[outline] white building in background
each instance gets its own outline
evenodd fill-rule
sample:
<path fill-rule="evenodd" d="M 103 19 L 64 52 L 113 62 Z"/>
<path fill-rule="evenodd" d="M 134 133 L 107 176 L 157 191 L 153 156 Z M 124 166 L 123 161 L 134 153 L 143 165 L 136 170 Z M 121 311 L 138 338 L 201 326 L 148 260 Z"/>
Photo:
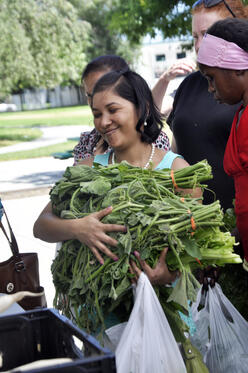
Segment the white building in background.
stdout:
<path fill-rule="evenodd" d="M 193 49 L 189 50 L 184 49 L 182 45 L 190 43 L 188 41 L 170 40 L 166 40 L 156 41 L 153 39 L 145 40 L 141 49 L 141 53 L 138 62 L 136 66 L 136 70 L 147 82 L 151 88 L 153 87 L 161 74 L 172 65 L 179 60 L 183 58 L 188 58 L 192 60 L 196 61 L 195 53 Z M 166 100 L 173 100 L 172 97 L 175 91 L 185 76 L 181 76 L 170 81 L 166 94 Z"/>

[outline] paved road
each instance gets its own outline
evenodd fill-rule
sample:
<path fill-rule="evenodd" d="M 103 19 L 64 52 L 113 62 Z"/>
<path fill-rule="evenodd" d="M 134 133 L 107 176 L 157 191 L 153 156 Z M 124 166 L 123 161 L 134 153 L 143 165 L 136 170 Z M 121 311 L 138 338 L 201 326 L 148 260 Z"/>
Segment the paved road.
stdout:
<path fill-rule="evenodd" d="M 25 190 L 40 189 L 50 187 L 57 180 L 61 177 L 66 167 L 73 164 L 73 159 L 71 158 L 64 160 L 55 159 L 52 157 L 44 157 L 42 158 L 38 158 L 23 160 L 0 162 L 0 194 L 2 197 L 8 194 Z M 91 130 L 93 127 L 85 126 L 62 126 L 58 127 L 43 127 L 43 136 L 41 139 L 29 142 L 24 142 L 7 147 L 0 148 L 0 153 L 6 153 L 21 150 L 25 150 L 53 144 L 66 141 L 68 138 L 79 137 L 81 132 Z"/>
<path fill-rule="evenodd" d="M 52 303 L 54 295 L 54 288 L 51 275 L 50 267 L 55 254 L 56 244 L 46 243 L 33 237 L 33 225 L 38 216 L 49 200 L 49 191 L 51 187 L 62 175 L 67 166 L 71 166 L 73 162 L 72 158 L 65 160 L 58 160 L 48 156 L 43 158 L 13 161 L 4 162 L 0 162 L 0 195 L 12 226 L 21 252 L 37 252 L 39 257 L 41 285 L 45 287 L 49 307 L 52 307 Z M 41 142 L 46 146 L 52 140 L 57 142 L 68 137 L 79 136 L 80 132 L 89 129 L 78 126 L 66 126 L 46 129 L 42 140 L 30 143 L 23 143 L 19 146 L 19 150 L 27 149 L 31 145 L 35 147 L 40 146 Z M 0 256 L 0 262 L 9 258 L 11 254 L 7 241 L 1 231 L 0 234 L 0 245 L 1 249 Z M 5 147 L 5 152 L 10 150 Z"/>

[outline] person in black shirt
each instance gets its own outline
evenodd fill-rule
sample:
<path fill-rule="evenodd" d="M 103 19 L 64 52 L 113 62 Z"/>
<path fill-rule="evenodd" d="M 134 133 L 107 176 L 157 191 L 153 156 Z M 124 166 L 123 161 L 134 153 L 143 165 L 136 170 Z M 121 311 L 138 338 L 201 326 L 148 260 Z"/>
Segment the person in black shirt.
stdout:
<path fill-rule="evenodd" d="M 224 210 L 233 207 L 234 191 L 234 187 L 233 180 L 224 172 L 223 165 L 224 152 L 229 135 L 233 118 L 236 111 L 239 105 L 230 106 L 216 102 L 212 94 L 208 92 L 208 84 L 206 79 L 198 71 L 191 74 L 182 82 L 177 91 L 175 97 L 172 110 L 167 120 L 167 122 L 173 133 L 172 146 L 172 150 L 182 155 L 188 163 L 193 164 L 203 159 L 207 159 L 212 168 L 213 179 L 208 182 L 208 189 L 204 193 L 204 203 L 211 203 L 216 199 L 220 200 L 221 205 Z M 211 5 L 211 1 L 200 0 L 195 3 L 192 12 L 192 31 L 196 53 L 198 52 L 202 38 L 208 28 L 217 20 L 235 16 L 241 18 L 247 17 L 248 9 L 243 5 L 241 0 L 236 0 L 220 1 L 215 5 Z"/>

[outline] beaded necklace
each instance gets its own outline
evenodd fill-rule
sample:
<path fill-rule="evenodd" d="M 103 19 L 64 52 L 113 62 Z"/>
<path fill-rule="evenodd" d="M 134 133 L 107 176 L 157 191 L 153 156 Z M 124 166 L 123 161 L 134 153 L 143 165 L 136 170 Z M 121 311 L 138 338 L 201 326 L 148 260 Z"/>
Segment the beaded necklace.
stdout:
<path fill-rule="evenodd" d="M 152 148 L 150 156 L 147 162 L 143 168 L 143 169 L 147 169 L 153 158 L 155 151 L 155 145 L 156 144 L 152 143 Z M 115 154 L 113 151 L 112 156 L 112 164 L 115 164 Z"/>

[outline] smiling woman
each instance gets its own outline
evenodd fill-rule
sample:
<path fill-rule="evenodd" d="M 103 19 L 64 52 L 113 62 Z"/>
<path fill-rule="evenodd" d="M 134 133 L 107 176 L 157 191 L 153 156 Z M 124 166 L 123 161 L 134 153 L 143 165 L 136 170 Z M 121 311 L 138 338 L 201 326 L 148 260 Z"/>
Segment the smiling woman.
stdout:
<path fill-rule="evenodd" d="M 152 145 L 159 135 L 162 127 L 162 119 L 161 114 L 154 104 L 150 88 L 141 76 L 131 71 L 120 71 L 107 73 L 97 82 L 92 95 L 92 107 L 96 127 L 104 138 L 107 147 L 111 144 L 112 150 L 84 160 L 79 163 L 92 166 L 94 162 L 106 166 L 112 163 L 114 153 L 116 162 L 126 161 L 142 168 L 147 167 L 147 162 L 152 169 L 168 169 L 176 170 L 188 166 L 187 162 L 179 155 L 169 151 L 159 149 Z M 79 219 L 62 219 L 53 214 L 50 202 L 41 213 L 34 226 L 34 232 L 35 236 L 49 242 L 53 242 L 76 239 L 89 247 L 99 262 L 104 264 L 103 253 L 113 260 L 118 260 L 109 247 L 116 247 L 118 242 L 106 234 L 113 231 L 127 231 L 124 226 L 113 224 L 101 224 L 101 219 L 112 212 L 112 206 Z M 184 190 L 187 194 L 191 193 L 196 197 L 201 197 L 201 191 L 197 188 L 193 190 Z"/>
<path fill-rule="evenodd" d="M 138 74 L 127 69 L 119 72 L 110 72 L 97 81 L 93 91 L 91 102 L 92 111 L 94 116 L 94 123 L 97 130 L 101 135 L 106 143 L 106 147 L 109 146 L 113 149 L 105 154 L 90 159 L 84 163 L 91 165 L 93 161 L 108 164 L 115 159 L 115 163 L 124 160 L 135 166 L 144 168 L 148 166 L 148 161 L 152 158 L 153 168 L 156 168 L 163 160 L 167 152 L 159 149 L 151 145 L 158 137 L 161 131 L 163 124 L 161 114 L 156 107 L 153 100 L 151 91 L 143 78 Z M 183 159 L 176 155 L 175 165 L 179 164 L 183 167 L 187 164 Z"/>
<path fill-rule="evenodd" d="M 154 103 L 151 91 L 145 80 L 138 74 L 129 70 L 115 71 L 104 75 L 95 85 L 92 95 L 91 103 L 95 126 L 97 130 L 103 138 L 107 148 L 111 146 L 111 150 L 103 154 L 100 154 L 79 163 L 92 166 L 93 162 L 101 164 L 105 166 L 112 163 L 126 161 L 131 165 L 143 168 L 158 169 L 169 168 L 176 170 L 188 166 L 188 163 L 179 155 L 170 151 L 162 150 L 155 147 L 154 143 L 160 134 L 162 126 L 162 116 Z M 201 192 L 195 189 L 194 196 L 200 196 Z M 185 193 L 190 193 L 193 191 L 188 191 Z"/>

